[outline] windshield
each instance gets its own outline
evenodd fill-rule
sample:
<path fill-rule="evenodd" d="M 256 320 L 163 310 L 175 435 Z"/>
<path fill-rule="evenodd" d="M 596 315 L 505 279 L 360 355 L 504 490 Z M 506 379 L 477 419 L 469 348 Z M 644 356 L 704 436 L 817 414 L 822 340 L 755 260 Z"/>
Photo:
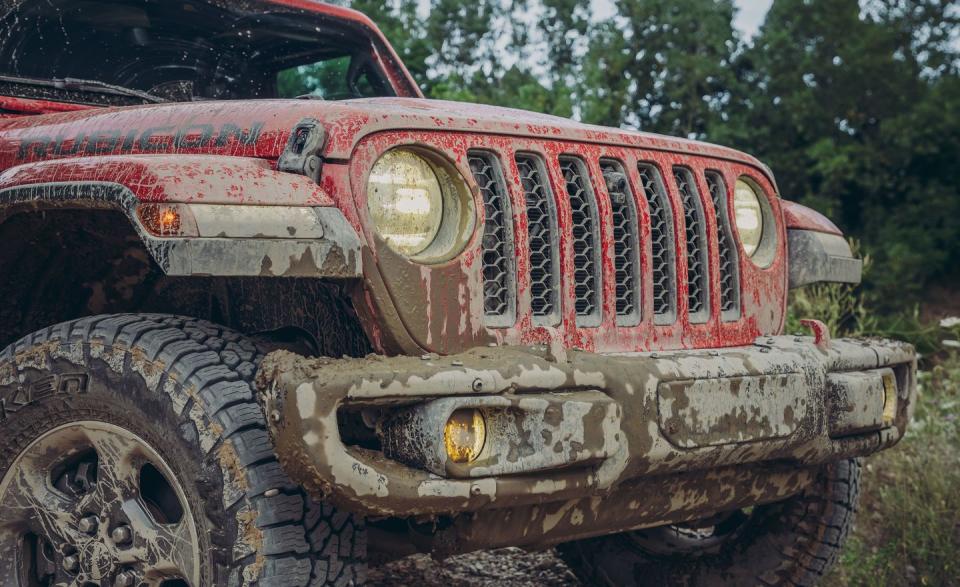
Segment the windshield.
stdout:
<path fill-rule="evenodd" d="M 396 95 L 379 64 L 374 41 L 355 26 L 323 15 L 266 2 L 218 0 L 9 0 L 0 3 L 0 77 L 47 81 L 57 79 L 82 80 L 137 90 L 167 100 L 286 98 L 305 96 L 333 100 Z M 106 90 L 87 83 L 85 91 Z"/>

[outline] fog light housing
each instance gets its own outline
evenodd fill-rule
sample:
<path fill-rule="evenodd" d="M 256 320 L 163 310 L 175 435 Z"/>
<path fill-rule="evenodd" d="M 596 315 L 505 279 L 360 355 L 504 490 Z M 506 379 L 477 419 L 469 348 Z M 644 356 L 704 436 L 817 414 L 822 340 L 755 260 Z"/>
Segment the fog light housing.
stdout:
<path fill-rule="evenodd" d="M 476 409 L 462 409 L 454 412 L 447 420 L 444 431 L 444 439 L 447 455 L 452 462 L 460 464 L 474 462 L 480 455 L 486 442 L 486 424 L 482 412 Z"/>

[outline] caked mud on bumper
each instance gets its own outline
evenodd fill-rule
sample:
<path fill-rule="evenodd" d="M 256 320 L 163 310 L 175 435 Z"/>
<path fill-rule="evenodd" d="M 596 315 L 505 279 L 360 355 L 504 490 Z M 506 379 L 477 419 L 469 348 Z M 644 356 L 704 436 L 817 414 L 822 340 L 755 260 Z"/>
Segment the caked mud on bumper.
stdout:
<path fill-rule="evenodd" d="M 308 359 L 282 351 L 268 356 L 258 377 L 279 456 L 287 472 L 310 490 L 344 508 L 371 516 L 448 520 L 438 532 L 450 552 L 502 545 L 542 545 L 583 537 L 698 518 L 720 511 L 781 500 L 802 490 L 814 478 L 818 465 L 837 459 L 869 454 L 894 445 L 903 435 L 914 405 L 916 362 L 913 348 L 896 342 L 839 340 L 817 346 L 811 338 L 763 337 L 752 346 L 725 349 L 601 355 L 572 350 L 560 358 L 541 348 L 479 348 L 458 356 L 345 359 Z M 454 464 L 444 448 L 444 427 L 451 412 L 477 408 L 486 420 L 487 439 L 475 461 Z"/>

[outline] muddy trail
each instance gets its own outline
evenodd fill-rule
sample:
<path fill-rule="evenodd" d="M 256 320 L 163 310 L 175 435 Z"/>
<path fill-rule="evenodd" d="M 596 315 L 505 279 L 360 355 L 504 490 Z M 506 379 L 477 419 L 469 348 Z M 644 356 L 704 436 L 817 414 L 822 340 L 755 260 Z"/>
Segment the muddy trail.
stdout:
<path fill-rule="evenodd" d="M 410 586 L 425 587 L 446 587 L 457 586 L 480 587 L 524 587 L 528 586 L 577 587 L 582 585 L 553 550 L 532 553 L 514 548 L 492 550 L 452 557 L 443 561 L 435 561 L 425 554 L 408 557 L 370 570 L 368 578 L 370 584 L 392 587 Z"/>

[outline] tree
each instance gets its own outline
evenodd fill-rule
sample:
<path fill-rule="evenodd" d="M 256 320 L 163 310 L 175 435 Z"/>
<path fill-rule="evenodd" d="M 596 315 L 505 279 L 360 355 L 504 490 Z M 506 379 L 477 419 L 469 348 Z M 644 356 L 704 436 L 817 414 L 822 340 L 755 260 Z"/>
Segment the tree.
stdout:
<path fill-rule="evenodd" d="M 617 126 L 625 124 L 651 131 L 702 138 L 709 136 L 711 128 L 723 123 L 725 106 L 737 89 L 738 81 L 731 66 L 732 57 L 739 43 L 732 25 L 734 10 L 732 0 L 618 0 L 617 15 L 609 22 L 597 24 L 592 33 L 585 59 L 581 91 L 584 120 Z"/>
<path fill-rule="evenodd" d="M 908 10 L 895 1 L 872 1 L 864 11 L 857 0 L 776 0 L 753 48 L 744 54 L 739 63 L 751 95 L 735 118 L 743 121 L 743 145 L 773 166 L 784 197 L 801 200 L 837 220 L 851 234 L 862 237 L 865 250 L 873 254 L 878 264 L 872 281 L 880 300 L 898 304 L 903 295 L 918 294 L 932 277 L 945 277 L 960 258 L 960 220 L 960 177 L 955 164 L 960 138 L 955 51 L 942 41 L 940 18 L 947 16 L 937 0 L 913 0 Z"/>

